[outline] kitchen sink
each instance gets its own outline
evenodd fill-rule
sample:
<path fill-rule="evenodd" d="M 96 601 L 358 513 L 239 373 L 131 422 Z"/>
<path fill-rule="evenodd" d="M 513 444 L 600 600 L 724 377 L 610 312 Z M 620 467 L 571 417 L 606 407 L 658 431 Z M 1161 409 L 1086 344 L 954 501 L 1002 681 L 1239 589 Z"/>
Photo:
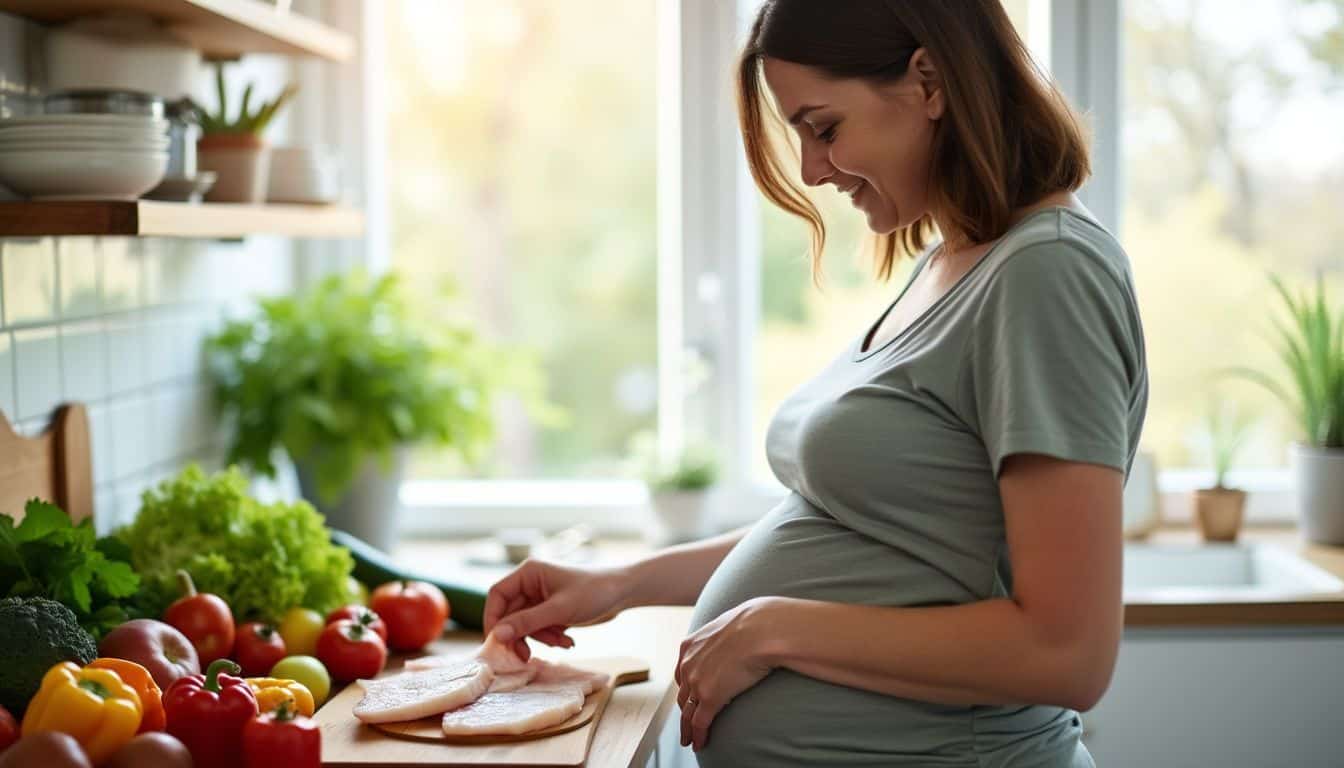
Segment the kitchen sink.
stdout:
<path fill-rule="evenodd" d="M 1344 582 L 1286 548 L 1264 543 L 1210 543 L 1194 545 L 1127 543 L 1124 549 L 1123 594 L 1126 603 L 1168 603 L 1278 600 L 1326 594 L 1344 595 Z"/>

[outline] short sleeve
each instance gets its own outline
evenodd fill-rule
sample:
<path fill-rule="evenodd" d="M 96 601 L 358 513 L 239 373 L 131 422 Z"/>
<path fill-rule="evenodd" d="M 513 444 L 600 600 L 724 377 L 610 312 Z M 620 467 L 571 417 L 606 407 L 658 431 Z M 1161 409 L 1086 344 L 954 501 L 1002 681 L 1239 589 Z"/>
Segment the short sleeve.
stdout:
<path fill-rule="evenodd" d="M 1123 273 L 1119 274 L 1100 257 L 1061 240 L 1027 246 L 1004 259 L 990 276 L 967 343 L 967 355 L 960 390 L 972 427 L 983 440 L 996 478 L 1001 473 L 1003 460 L 1014 453 L 1040 453 L 1063 459 L 1106 465 L 1126 472 L 1130 452 L 1129 415 L 1137 377 L 1142 375 L 1141 333 L 1133 300 Z"/>

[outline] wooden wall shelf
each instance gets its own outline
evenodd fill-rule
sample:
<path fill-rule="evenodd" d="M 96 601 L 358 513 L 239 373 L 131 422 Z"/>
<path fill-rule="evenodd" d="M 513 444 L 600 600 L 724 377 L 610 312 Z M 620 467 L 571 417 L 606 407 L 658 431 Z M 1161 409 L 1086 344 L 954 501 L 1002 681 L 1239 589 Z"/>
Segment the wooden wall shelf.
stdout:
<path fill-rule="evenodd" d="M 0 202 L 0 237 L 85 236 L 138 236 L 212 238 L 229 238 L 257 234 L 268 234 L 317 238 L 344 238 L 361 236 L 364 228 L 364 216 L 361 210 L 346 206 L 212 204 L 208 203 L 192 204 L 140 200 L 135 202 Z"/>
<path fill-rule="evenodd" d="M 259 0 L 0 0 L 0 11 L 46 23 L 61 23 L 81 16 L 111 11 L 134 11 L 147 14 L 166 26 L 171 32 L 199 49 L 208 58 L 232 59 L 247 53 L 273 53 L 319 57 L 339 61 L 347 60 L 354 52 L 354 41 L 350 36 L 316 21 L 292 12 L 278 10 L 275 5 Z"/>

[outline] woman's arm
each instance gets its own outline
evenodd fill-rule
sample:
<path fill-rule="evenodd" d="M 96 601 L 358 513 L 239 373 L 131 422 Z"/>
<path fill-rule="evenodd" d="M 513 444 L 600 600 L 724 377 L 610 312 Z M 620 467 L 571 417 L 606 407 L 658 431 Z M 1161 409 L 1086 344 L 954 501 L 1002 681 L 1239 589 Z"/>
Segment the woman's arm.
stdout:
<path fill-rule="evenodd" d="M 694 605 L 705 584 L 731 549 L 744 537 L 752 526 L 748 525 L 712 538 L 669 547 L 626 567 L 621 580 L 628 587 L 621 601 L 622 609 L 641 606 L 660 605 L 688 606 Z"/>
<path fill-rule="evenodd" d="M 769 597 L 760 623 L 764 661 L 828 682 L 909 698 L 955 705 L 996 704 L 1049 704 L 1086 711 L 1096 704 L 1110 683 L 1123 625 L 1121 508 L 1122 474 L 1112 468 L 1021 453 L 1006 459 L 1000 481 L 1014 579 L 1012 597 L 946 607 L 891 608 Z"/>

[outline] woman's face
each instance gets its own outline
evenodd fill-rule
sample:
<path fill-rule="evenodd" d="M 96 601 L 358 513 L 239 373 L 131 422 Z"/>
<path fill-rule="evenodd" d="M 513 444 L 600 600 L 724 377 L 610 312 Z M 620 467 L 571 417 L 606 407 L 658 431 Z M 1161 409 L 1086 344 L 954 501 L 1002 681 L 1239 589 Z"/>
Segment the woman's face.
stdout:
<path fill-rule="evenodd" d="M 865 213 L 870 230 L 883 235 L 917 222 L 927 211 L 929 163 L 935 127 L 944 109 L 943 93 L 925 50 L 916 51 L 905 74 L 899 80 L 877 86 L 860 79 L 830 80 L 811 67 L 768 57 L 763 62 L 764 77 L 783 116 L 792 121 L 801 141 L 801 176 L 808 186 L 831 184 L 851 197 L 855 206 Z"/>

